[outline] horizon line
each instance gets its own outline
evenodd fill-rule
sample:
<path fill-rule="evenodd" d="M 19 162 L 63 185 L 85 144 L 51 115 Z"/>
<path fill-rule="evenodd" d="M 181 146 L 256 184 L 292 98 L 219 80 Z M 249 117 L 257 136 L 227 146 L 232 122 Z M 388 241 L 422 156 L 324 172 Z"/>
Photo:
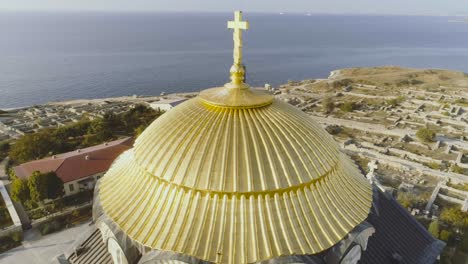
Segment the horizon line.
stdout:
<path fill-rule="evenodd" d="M 211 11 L 187 10 L 110 10 L 88 9 L 77 10 L 71 9 L 4 9 L 0 8 L 0 12 L 19 13 L 106 13 L 110 14 L 115 13 L 129 13 L 127 14 L 136 13 L 146 14 L 169 13 L 178 13 L 221 14 L 232 13 L 233 11 L 224 11 L 219 10 Z M 335 12 L 289 11 L 280 12 L 270 11 L 244 11 L 244 13 L 255 14 L 266 14 L 289 15 L 338 15 L 336 16 L 343 15 L 370 16 L 415 16 L 438 17 L 467 17 L 468 14 L 440 14 L 406 13 L 367 13 L 345 12 Z"/>

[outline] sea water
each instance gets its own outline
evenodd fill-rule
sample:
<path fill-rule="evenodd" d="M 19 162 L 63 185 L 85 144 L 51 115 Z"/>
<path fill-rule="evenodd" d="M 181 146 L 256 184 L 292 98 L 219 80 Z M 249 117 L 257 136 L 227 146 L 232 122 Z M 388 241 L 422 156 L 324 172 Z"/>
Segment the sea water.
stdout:
<path fill-rule="evenodd" d="M 232 14 L 226 13 L 36 13 L 32 12 L 16 13 L 1 12 L 0 17 L 0 109 L 25 106 L 53 101 L 83 98 L 99 98 L 128 95 L 158 95 L 162 92 L 189 92 L 222 85 L 228 81 L 230 67 L 232 63 L 232 34 L 226 27 L 226 21 L 232 19 Z M 244 35 L 244 56 L 248 71 L 247 80 L 253 86 L 262 86 L 266 83 L 277 85 L 293 80 L 312 78 L 326 78 L 332 70 L 347 67 L 361 67 L 387 65 L 424 68 L 443 68 L 468 72 L 468 23 L 450 23 L 451 17 L 417 16 L 384 16 L 280 14 L 245 13 L 244 18 L 250 21 L 250 28 Z"/>

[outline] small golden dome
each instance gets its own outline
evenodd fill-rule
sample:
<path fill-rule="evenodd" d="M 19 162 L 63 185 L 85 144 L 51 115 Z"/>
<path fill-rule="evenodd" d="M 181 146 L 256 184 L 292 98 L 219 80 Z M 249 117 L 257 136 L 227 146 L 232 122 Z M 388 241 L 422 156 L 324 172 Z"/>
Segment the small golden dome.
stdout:
<path fill-rule="evenodd" d="M 338 146 L 329 135 L 304 113 L 290 105 L 276 100 L 265 106 L 253 108 L 257 101 L 250 105 L 251 100 L 236 100 L 245 107 L 207 104 L 205 99 L 198 97 L 184 103 L 165 114 L 148 127 L 135 142 L 134 157 L 136 162 L 149 173 L 174 184 L 196 190 L 230 193 L 265 192 L 284 189 L 308 183 L 324 176 L 337 164 L 339 155 Z"/>

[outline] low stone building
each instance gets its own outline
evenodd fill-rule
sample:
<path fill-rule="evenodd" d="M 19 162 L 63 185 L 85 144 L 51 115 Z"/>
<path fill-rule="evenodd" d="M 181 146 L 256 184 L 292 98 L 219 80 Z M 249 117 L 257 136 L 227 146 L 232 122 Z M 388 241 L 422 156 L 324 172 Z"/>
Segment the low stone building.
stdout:
<path fill-rule="evenodd" d="M 188 99 L 185 98 L 174 98 L 170 99 L 165 99 L 149 103 L 150 107 L 155 110 L 160 111 L 167 111 L 184 102 Z"/>
<path fill-rule="evenodd" d="M 55 155 L 50 157 L 21 164 L 13 168 L 16 176 L 23 179 L 27 179 L 33 172 L 38 171 L 42 173 L 55 172 L 60 179 L 64 182 L 64 192 L 65 196 L 75 194 L 83 190 L 92 190 L 97 180 L 108 170 L 114 159 L 126 150 L 132 147 L 133 142 L 133 138 L 128 137 L 122 139 L 66 153 Z"/>

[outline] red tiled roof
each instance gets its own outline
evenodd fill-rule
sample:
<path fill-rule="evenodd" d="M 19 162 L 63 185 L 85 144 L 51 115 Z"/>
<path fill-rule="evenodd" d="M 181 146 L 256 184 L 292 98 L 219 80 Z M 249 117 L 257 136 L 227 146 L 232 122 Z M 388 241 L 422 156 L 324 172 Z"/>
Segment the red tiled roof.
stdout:
<path fill-rule="evenodd" d="M 13 168 L 15 173 L 19 178 L 26 179 L 35 171 L 39 171 L 43 173 L 54 171 L 57 175 L 64 183 L 76 180 L 107 171 L 114 160 L 123 152 L 132 147 L 133 143 L 133 139 L 129 137 L 122 139 L 74 151 L 57 155 L 43 159 L 29 162 L 20 165 Z"/>

